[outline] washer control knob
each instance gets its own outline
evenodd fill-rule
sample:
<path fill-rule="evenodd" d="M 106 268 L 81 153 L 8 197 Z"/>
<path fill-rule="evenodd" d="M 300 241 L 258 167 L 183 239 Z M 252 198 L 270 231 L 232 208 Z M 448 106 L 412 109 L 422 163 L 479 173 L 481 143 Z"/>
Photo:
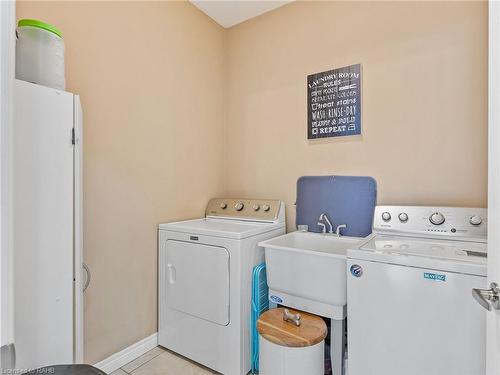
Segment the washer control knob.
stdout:
<path fill-rule="evenodd" d="M 224 202 L 220 204 L 220 208 L 224 210 L 227 208 L 227 203 L 224 203 Z"/>
<path fill-rule="evenodd" d="M 238 202 L 237 204 L 236 202 L 235 208 L 237 211 L 241 211 L 244 207 L 244 204 L 242 202 Z"/>
<path fill-rule="evenodd" d="M 265 203 L 262 207 L 262 209 L 266 212 L 268 212 L 270 210 L 270 206 L 266 204 Z"/>
<path fill-rule="evenodd" d="M 481 224 L 482 222 L 482 218 L 480 216 L 476 215 L 472 216 L 471 216 L 469 220 L 469 223 L 475 226 L 477 226 Z"/>
<path fill-rule="evenodd" d="M 408 221 L 408 217 L 407 213 L 403 212 L 398 215 L 399 220 L 404 223 Z"/>
<path fill-rule="evenodd" d="M 381 216 L 384 221 L 388 221 L 391 220 L 391 214 L 388 212 L 383 212 Z"/>
<path fill-rule="evenodd" d="M 256 204 L 253 205 L 253 210 L 255 211 L 259 211 L 260 209 L 260 205 Z"/>
<path fill-rule="evenodd" d="M 429 220 L 432 224 L 436 225 L 440 225 L 444 223 L 445 222 L 445 218 L 443 214 L 439 212 L 434 212 L 434 213 L 430 215 Z"/>

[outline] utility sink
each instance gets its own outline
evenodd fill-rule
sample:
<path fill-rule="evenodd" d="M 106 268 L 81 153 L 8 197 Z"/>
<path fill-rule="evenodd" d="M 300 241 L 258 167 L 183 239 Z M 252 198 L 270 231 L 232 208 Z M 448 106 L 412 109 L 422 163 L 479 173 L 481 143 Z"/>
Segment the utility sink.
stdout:
<path fill-rule="evenodd" d="M 276 303 L 306 311 L 334 319 L 341 319 L 345 318 L 346 292 L 346 253 L 348 249 L 357 247 L 366 239 L 357 237 L 336 236 L 327 234 L 297 231 L 265 241 L 259 243 L 265 250 L 266 268 L 270 299 Z"/>

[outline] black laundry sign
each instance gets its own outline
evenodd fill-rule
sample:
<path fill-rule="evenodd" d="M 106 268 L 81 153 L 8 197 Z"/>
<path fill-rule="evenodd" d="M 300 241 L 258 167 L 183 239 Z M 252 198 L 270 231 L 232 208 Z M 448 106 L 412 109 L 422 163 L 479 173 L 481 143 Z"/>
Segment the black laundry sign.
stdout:
<path fill-rule="evenodd" d="M 358 64 L 314 74 L 308 75 L 307 79 L 308 89 L 308 139 L 313 139 L 331 137 L 357 135 L 361 134 L 361 65 Z"/>

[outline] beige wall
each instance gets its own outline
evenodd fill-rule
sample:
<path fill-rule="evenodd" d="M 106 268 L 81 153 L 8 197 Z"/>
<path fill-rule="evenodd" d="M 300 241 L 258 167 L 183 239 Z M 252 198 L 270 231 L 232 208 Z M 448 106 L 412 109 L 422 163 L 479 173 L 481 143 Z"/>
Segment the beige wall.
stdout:
<path fill-rule="evenodd" d="M 224 30 L 188 3 L 144 2 L 103 3 L 19 2 L 18 18 L 39 18 L 55 24 L 62 29 L 66 44 L 67 90 L 81 94 L 84 110 L 84 223 L 85 259 L 92 271 L 92 283 L 85 297 L 85 360 L 94 363 L 156 332 L 156 226 L 161 222 L 202 216 L 208 198 L 221 194 L 223 190 L 222 168 L 223 164 L 223 102 L 222 98 Z"/>
<path fill-rule="evenodd" d="M 378 202 L 382 204 L 412 204 L 486 206 L 487 181 L 487 3 L 437 2 L 297 2 L 229 29 L 226 49 L 226 117 L 225 184 L 228 195 L 263 196 L 283 199 L 287 202 L 288 230 L 294 226 L 295 183 L 298 177 L 304 175 L 371 175 L 378 181 Z M 306 75 L 356 63 L 361 63 L 363 72 L 363 136 L 359 137 L 313 141 L 307 141 Z"/>
<path fill-rule="evenodd" d="M 287 202 L 289 230 L 293 228 L 296 179 L 300 176 L 325 174 L 370 175 L 378 179 L 379 203 L 465 205 L 486 206 L 487 3 L 410 3 L 312 2 L 291 4 L 224 31 L 190 4 L 165 2 L 54 2 L 19 2 L 18 18 L 39 18 L 58 25 L 65 34 L 68 90 L 82 94 L 85 119 L 85 161 L 84 171 L 85 259 L 94 274 L 85 302 L 86 360 L 92 364 L 156 331 L 156 225 L 160 222 L 200 216 L 209 197 L 220 195 L 281 198 Z M 306 75 L 354 63 L 363 64 L 363 137 L 306 141 Z"/>

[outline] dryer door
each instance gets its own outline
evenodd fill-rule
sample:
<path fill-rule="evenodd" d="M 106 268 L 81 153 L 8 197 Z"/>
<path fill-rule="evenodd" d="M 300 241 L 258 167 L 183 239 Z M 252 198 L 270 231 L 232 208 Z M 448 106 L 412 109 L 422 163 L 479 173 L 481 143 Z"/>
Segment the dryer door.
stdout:
<path fill-rule="evenodd" d="M 229 324 L 229 252 L 222 247 L 172 240 L 168 240 L 166 244 L 165 280 L 166 284 L 166 305 L 170 308 L 224 326 Z"/>

